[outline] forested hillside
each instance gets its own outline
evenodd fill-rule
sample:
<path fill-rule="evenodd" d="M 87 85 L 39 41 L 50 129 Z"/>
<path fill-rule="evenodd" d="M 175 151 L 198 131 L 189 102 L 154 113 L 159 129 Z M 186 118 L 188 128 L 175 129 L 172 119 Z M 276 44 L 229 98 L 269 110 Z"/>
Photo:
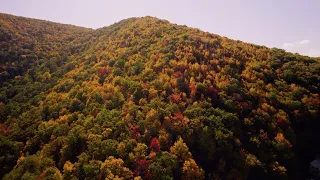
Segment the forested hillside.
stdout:
<path fill-rule="evenodd" d="M 320 59 L 288 53 L 283 50 L 250 44 L 184 26 L 173 24 L 165 20 L 149 17 L 127 19 L 106 27 L 95 30 L 45 21 L 0 14 L 0 178 L 7 179 L 151 179 L 159 180 L 180 179 L 188 180 L 197 179 L 305 179 L 308 175 L 309 164 L 320 151 L 319 143 L 320 131 Z"/>
<path fill-rule="evenodd" d="M 19 75 L 21 75 L 32 66 L 44 63 L 52 63 L 59 56 L 70 56 L 80 52 L 84 49 L 87 41 L 90 40 L 90 35 L 91 29 L 83 28 L 70 25 L 64 25 L 45 21 L 26 18 L 7 15 L 0 13 L 0 85 L 5 81 Z M 51 71 L 55 67 L 51 67 Z"/>

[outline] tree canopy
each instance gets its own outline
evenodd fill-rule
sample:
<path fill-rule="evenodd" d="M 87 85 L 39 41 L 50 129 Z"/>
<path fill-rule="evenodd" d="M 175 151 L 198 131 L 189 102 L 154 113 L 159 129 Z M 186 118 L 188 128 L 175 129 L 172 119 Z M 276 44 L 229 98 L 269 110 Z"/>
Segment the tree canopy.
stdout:
<path fill-rule="evenodd" d="M 310 162 L 320 151 L 317 143 L 320 136 L 320 63 L 319 59 L 293 54 L 280 49 L 266 47 L 233 40 L 196 29 L 178 25 L 152 17 L 130 18 L 96 30 L 3 14 L 0 15 L 0 178 L 13 180 L 22 179 L 168 179 L 306 179 Z"/>

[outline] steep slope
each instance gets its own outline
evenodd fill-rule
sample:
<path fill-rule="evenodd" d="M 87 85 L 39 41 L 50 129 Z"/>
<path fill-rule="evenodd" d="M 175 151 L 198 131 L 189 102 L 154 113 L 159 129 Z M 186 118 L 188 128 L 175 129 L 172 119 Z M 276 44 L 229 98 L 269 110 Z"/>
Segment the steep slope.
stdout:
<path fill-rule="evenodd" d="M 35 64 L 42 63 L 43 61 L 47 61 L 60 55 L 72 55 L 81 52 L 83 48 L 84 42 L 88 41 L 90 33 L 94 30 L 70 25 L 66 25 L 39 20 L 14 16 L 0 13 L 0 85 L 7 80 L 18 75 L 22 75 L 25 71 Z"/>
<path fill-rule="evenodd" d="M 307 174 L 308 164 L 320 150 L 316 143 L 319 136 L 319 108 L 320 65 L 319 60 L 286 52 L 279 49 L 271 49 L 230 39 L 184 26 L 180 26 L 151 17 L 127 19 L 113 25 L 76 35 L 71 42 L 76 41 L 84 49 L 75 53 L 64 48 L 56 49 L 59 54 L 67 51 L 65 59 L 56 71 L 51 71 L 45 60 L 43 64 L 32 66 L 26 74 L 6 82 L 0 90 L 1 138 L 0 165 L 6 174 L 3 179 L 38 178 L 95 179 L 114 178 L 133 179 L 133 177 L 145 179 L 232 179 L 270 179 L 305 178 Z M 49 22 L 33 20 L 43 27 L 49 26 Z M 22 34 L 23 26 L 14 30 Z M 29 19 L 16 18 L 23 22 Z"/>

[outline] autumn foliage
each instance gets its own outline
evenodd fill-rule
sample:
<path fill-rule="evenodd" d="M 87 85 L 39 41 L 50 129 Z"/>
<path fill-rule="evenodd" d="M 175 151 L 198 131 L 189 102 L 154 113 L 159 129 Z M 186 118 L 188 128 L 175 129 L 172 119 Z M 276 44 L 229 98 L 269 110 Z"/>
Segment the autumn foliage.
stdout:
<path fill-rule="evenodd" d="M 160 150 L 160 144 L 158 139 L 156 138 L 152 138 L 150 145 L 150 149 L 155 152 L 159 152 Z"/>
<path fill-rule="evenodd" d="M 280 49 L 265 47 L 234 40 L 197 29 L 173 24 L 165 20 L 149 17 L 126 19 L 112 25 L 94 30 L 85 28 L 4 14 L 0 14 L 0 179 L 145 179 L 186 179 L 308 179 L 308 165 L 320 151 L 317 145 L 320 137 L 320 63 L 319 59 L 288 53 Z"/>

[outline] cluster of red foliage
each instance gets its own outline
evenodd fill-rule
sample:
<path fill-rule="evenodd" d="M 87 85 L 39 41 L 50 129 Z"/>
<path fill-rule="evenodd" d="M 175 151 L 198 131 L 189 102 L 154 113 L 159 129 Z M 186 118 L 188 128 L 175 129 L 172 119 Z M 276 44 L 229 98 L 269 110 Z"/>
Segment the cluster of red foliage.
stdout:
<path fill-rule="evenodd" d="M 8 128 L 7 127 L 5 124 L 0 123 L 0 134 L 1 134 L 5 136 L 6 136 L 10 133 L 10 129 Z"/>
<path fill-rule="evenodd" d="M 183 75 L 184 74 L 180 71 L 177 71 L 173 73 L 173 77 L 177 78 L 181 78 Z"/>
<path fill-rule="evenodd" d="M 245 150 L 244 149 L 240 149 L 240 154 L 245 157 L 247 156 L 247 154 Z"/>
<path fill-rule="evenodd" d="M 269 140 L 269 138 L 267 132 L 266 132 L 262 129 L 261 128 L 259 136 L 262 141 L 265 142 L 268 140 Z"/>
<path fill-rule="evenodd" d="M 106 67 L 105 67 L 101 69 L 100 69 L 98 73 L 98 75 L 100 78 L 104 76 L 105 76 L 105 75 L 110 73 L 110 69 Z"/>
<path fill-rule="evenodd" d="M 46 174 L 46 171 L 45 171 L 41 172 L 41 174 L 36 178 L 39 179 L 44 179 Z"/>
<path fill-rule="evenodd" d="M 138 129 L 136 125 L 135 124 L 132 128 L 133 133 L 136 138 L 140 135 L 140 132 L 139 134 Z"/>
<path fill-rule="evenodd" d="M 250 104 L 249 104 L 246 102 L 240 102 L 239 104 L 243 109 L 247 110 L 251 108 Z"/>
<path fill-rule="evenodd" d="M 277 124 L 281 126 L 284 125 L 285 125 L 286 122 L 285 121 L 283 118 L 279 118 L 277 121 Z"/>
<path fill-rule="evenodd" d="M 298 110 L 294 110 L 294 112 L 295 116 L 299 116 L 300 115 L 300 111 Z"/>
<path fill-rule="evenodd" d="M 144 179 L 151 179 L 152 176 L 148 169 L 149 167 L 149 161 L 148 161 L 144 159 L 143 160 L 139 160 L 136 165 L 136 168 L 134 172 L 134 176 L 137 177 L 135 176 L 140 176 Z"/>
<path fill-rule="evenodd" d="M 210 86 L 210 88 L 209 86 L 207 90 L 208 94 L 216 94 L 220 91 L 218 89 L 212 86 Z M 190 86 L 191 86 L 191 85 L 190 84 Z"/>
<path fill-rule="evenodd" d="M 133 124 L 129 123 L 128 126 L 131 131 L 133 135 L 136 139 L 140 136 L 140 134 L 136 125 L 131 125 Z"/>
<path fill-rule="evenodd" d="M 311 104 L 318 105 L 320 105 L 320 99 L 312 98 L 308 98 L 308 102 Z"/>
<path fill-rule="evenodd" d="M 184 117 L 182 113 L 176 112 L 178 113 L 174 113 L 174 115 L 173 119 L 183 119 Z"/>
<path fill-rule="evenodd" d="M 180 94 L 172 94 L 171 99 L 173 102 L 178 103 L 182 100 L 181 99 Z"/>
<path fill-rule="evenodd" d="M 157 152 L 161 151 L 160 150 L 160 143 L 158 139 L 157 138 L 153 138 L 151 141 L 150 145 L 150 149 L 152 149 L 152 151 Z"/>
<path fill-rule="evenodd" d="M 156 60 L 158 60 L 160 56 L 159 54 L 156 54 L 155 57 Z"/>
<path fill-rule="evenodd" d="M 165 40 L 162 45 L 164 47 L 166 47 L 168 43 L 167 42 L 166 40 Z"/>

